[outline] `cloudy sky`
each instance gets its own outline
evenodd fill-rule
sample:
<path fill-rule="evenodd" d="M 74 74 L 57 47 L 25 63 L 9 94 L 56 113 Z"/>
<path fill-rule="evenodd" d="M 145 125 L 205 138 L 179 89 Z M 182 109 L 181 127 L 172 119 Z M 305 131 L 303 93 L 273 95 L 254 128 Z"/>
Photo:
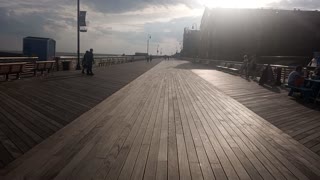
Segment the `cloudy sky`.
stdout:
<path fill-rule="evenodd" d="M 156 54 L 157 47 L 162 50 L 164 54 L 170 54 L 179 49 L 179 44 L 182 40 L 183 31 L 184 27 L 191 27 L 195 23 L 199 28 L 201 19 L 205 6 L 210 7 L 254 8 L 269 7 L 284 9 L 289 9 L 298 8 L 308 10 L 320 9 L 320 0 L 81 0 L 81 10 L 87 11 L 88 33 L 81 33 L 81 50 L 83 51 L 92 47 L 98 53 L 121 53 L 131 54 L 135 52 L 146 52 L 146 45 L 148 34 L 152 36 L 150 43 L 150 53 Z M 0 0 L 0 50 L 22 50 L 22 38 L 27 36 L 48 37 L 55 39 L 57 42 L 57 51 L 62 52 L 76 52 L 76 0 Z"/>

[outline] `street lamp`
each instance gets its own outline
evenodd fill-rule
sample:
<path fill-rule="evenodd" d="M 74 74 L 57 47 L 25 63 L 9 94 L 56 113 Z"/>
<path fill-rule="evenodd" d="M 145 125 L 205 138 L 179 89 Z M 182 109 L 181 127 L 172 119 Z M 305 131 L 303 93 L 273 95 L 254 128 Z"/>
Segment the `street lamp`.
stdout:
<path fill-rule="evenodd" d="M 80 20 L 79 22 L 80 18 L 80 0 L 77 0 L 77 63 L 76 70 L 81 70 L 80 63 Z"/>
<path fill-rule="evenodd" d="M 147 47 L 147 55 L 149 55 L 149 42 L 151 38 L 151 36 L 152 35 L 148 34 Z"/>

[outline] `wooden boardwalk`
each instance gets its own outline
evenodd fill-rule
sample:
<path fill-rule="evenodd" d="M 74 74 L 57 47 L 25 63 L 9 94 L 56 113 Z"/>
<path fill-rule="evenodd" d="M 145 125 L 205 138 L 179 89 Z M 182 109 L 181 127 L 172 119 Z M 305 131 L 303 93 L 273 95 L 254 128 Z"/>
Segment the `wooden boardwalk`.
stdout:
<path fill-rule="evenodd" d="M 156 60 L 148 64 L 144 61 L 117 65 L 104 68 L 104 67 L 95 69 L 95 76 L 89 76 L 83 75 L 78 71 L 55 72 L 48 77 L 28 78 L 10 82 L 0 82 L 0 169 L 4 166 L 20 156 L 45 139 L 84 113 L 92 108 L 105 99 L 160 62 L 160 60 Z"/>
<path fill-rule="evenodd" d="M 320 179 L 320 157 L 298 142 L 241 104 L 189 70 L 181 68 L 186 62 L 180 61 L 163 61 L 152 69 L 135 80 L 108 98 L 44 141 L 2 170 L 3 179 L 135 179 L 179 179 L 183 180 L 194 179 L 312 179 Z"/>
<path fill-rule="evenodd" d="M 282 130 L 307 147 L 319 155 L 320 155 L 320 106 L 310 103 L 305 103 L 294 98 L 287 96 L 288 92 L 286 89 L 278 88 L 263 87 L 258 85 L 256 82 L 249 82 L 243 78 L 219 71 L 210 69 L 202 69 L 207 67 L 203 65 L 188 64 L 190 69 L 194 69 L 192 71 L 212 84 L 217 88 L 233 98 L 263 118 Z"/>

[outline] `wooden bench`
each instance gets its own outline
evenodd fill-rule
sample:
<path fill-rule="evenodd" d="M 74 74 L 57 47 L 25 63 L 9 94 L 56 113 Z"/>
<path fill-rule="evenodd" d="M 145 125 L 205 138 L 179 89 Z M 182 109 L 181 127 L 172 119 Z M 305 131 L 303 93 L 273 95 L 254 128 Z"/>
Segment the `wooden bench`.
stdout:
<path fill-rule="evenodd" d="M 0 63 L 0 75 L 5 75 L 5 79 L 8 80 L 9 80 L 9 75 L 12 74 L 16 74 L 16 78 L 19 79 L 20 79 L 20 75 L 24 70 L 26 63 L 27 62 L 20 62 L 18 63 Z"/>
<path fill-rule="evenodd" d="M 51 69 L 52 70 L 54 66 L 55 62 L 56 61 L 36 61 L 35 63 L 35 67 L 33 71 L 34 71 L 34 75 L 36 75 L 39 70 L 41 73 L 42 76 L 43 74 L 44 73 L 42 72 L 47 71 L 49 74 Z"/>

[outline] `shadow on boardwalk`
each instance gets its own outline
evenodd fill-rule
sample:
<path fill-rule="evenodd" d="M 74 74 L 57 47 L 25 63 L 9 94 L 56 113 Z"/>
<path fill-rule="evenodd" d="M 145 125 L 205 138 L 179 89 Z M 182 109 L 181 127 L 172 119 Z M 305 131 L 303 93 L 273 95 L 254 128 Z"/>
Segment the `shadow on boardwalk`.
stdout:
<path fill-rule="evenodd" d="M 0 82 L 0 168 L 11 162 L 54 133 L 105 99 L 160 62 L 160 60 L 155 60 L 151 63 L 145 63 L 144 61 L 99 68 L 95 69 L 95 76 L 88 76 L 81 74 L 81 71 L 75 71 L 55 72 L 48 77 L 43 77 L 29 78 L 8 82 Z"/>

